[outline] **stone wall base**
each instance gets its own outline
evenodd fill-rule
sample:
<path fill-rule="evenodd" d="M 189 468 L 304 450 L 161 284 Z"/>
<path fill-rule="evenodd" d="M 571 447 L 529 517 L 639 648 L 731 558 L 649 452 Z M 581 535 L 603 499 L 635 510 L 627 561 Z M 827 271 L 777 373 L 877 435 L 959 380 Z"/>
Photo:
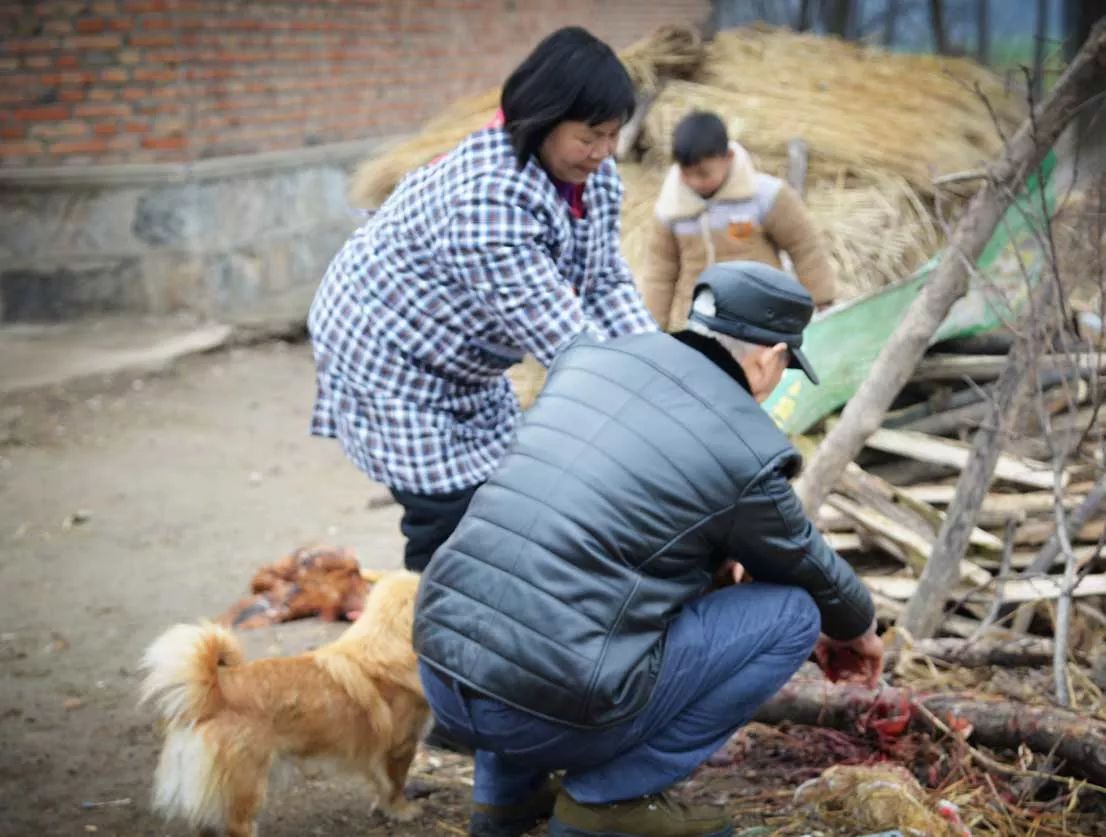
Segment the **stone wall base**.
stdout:
<path fill-rule="evenodd" d="M 346 203 L 347 176 L 352 167 L 385 144 L 379 140 L 205 161 L 193 165 L 161 164 L 0 171 L 0 322 L 58 321 L 111 312 L 162 314 L 186 311 L 222 321 L 264 323 L 302 318 L 327 264 L 362 217 Z"/>

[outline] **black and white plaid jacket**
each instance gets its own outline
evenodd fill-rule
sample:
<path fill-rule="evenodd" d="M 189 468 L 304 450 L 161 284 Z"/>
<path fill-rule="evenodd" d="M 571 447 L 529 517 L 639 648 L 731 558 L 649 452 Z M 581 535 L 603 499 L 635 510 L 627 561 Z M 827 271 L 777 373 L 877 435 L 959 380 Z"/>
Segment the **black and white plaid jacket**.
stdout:
<path fill-rule="evenodd" d="M 547 366 L 560 349 L 582 332 L 601 338 L 655 330 L 619 250 L 619 216 L 623 187 L 611 159 L 586 182 L 584 219 L 574 219 L 544 170 L 532 159 L 520 171 L 504 130 L 493 127 L 473 134 L 441 160 L 411 173 L 367 224 L 354 233 L 333 260 L 314 299 L 308 321 L 316 359 L 318 392 L 311 427 L 313 434 L 338 438 L 350 459 L 375 480 L 395 489 L 433 495 L 466 488 L 485 480 L 503 455 L 512 437 L 520 407 L 503 372 L 529 352 Z"/>

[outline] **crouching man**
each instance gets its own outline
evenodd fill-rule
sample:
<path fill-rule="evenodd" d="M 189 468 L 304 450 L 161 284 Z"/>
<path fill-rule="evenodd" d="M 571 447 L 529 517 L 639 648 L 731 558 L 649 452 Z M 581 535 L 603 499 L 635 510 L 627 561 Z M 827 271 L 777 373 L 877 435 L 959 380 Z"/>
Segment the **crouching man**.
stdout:
<path fill-rule="evenodd" d="M 551 814 L 550 835 L 641 835 L 671 837 L 732 834 L 730 819 L 721 808 L 684 805 L 666 793 L 710 756 L 786 682 L 817 645 L 847 648 L 862 679 L 874 686 L 882 670 L 882 644 L 876 635 L 872 600 L 849 566 L 828 547 L 804 513 L 788 482 L 800 465 L 799 455 L 760 407 L 790 365 L 818 381 L 800 347 L 813 307 L 809 292 L 783 272 L 762 264 L 730 261 L 705 270 L 695 291 L 688 332 L 629 336 L 602 343 L 581 337 L 558 356 L 542 394 L 523 422 L 512 450 L 476 496 L 456 531 L 435 555 L 422 580 L 413 634 L 429 704 L 444 730 L 476 748 L 472 835 L 520 835 Z M 712 590 L 712 580 L 737 561 L 756 581 Z M 564 769 L 562 788 L 549 775 Z"/>

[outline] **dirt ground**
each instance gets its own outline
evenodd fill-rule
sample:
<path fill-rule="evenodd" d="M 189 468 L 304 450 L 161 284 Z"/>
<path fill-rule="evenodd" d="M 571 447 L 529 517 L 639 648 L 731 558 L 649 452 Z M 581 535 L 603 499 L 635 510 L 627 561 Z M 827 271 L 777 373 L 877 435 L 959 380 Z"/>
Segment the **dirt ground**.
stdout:
<path fill-rule="evenodd" d="M 402 565 L 398 507 L 372 503 L 387 493 L 348 464 L 336 442 L 311 438 L 306 431 L 313 394 L 312 363 L 308 346 L 276 342 L 189 358 L 160 375 L 121 376 L 6 399 L 0 406 L 0 835 L 98 835 L 178 837 L 193 833 L 180 823 L 164 823 L 149 811 L 150 783 L 159 741 L 152 711 L 136 708 L 137 662 L 145 645 L 170 624 L 218 615 L 245 593 L 254 570 L 302 545 L 322 542 L 352 547 L 365 567 L 385 569 Z M 424 813 L 416 822 L 398 827 L 371 812 L 360 780 L 309 769 L 275 784 L 258 826 L 265 837 L 316 835 L 465 835 L 472 772 L 471 759 L 427 749 L 417 759 L 407 792 L 424 800 Z M 794 785 L 773 780 L 771 764 L 748 763 L 742 778 L 729 767 L 704 771 L 685 791 L 697 799 L 732 802 L 737 822 L 751 826 L 785 805 Z M 343 626 L 308 620 L 242 633 L 248 657 L 293 653 L 321 644 L 341 631 Z"/>
<path fill-rule="evenodd" d="M 149 811 L 148 799 L 159 739 L 151 710 L 136 708 L 136 663 L 146 644 L 171 623 L 218 615 L 244 594 L 254 570 L 302 545 L 321 542 L 352 547 L 365 567 L 387 569 L 402 563 L 397 507 L 373 503 L 387 493 L 347 463 L 336 442 L 310 438 L 306 431 L 314 389 L 309 347 L 277 342 L 194 357 L 157 376 L 121 376 L 5 399 L 0 405 L 0 835 L 100 835 L 178 837 L 193 833 L 180 823 L 165 824 Z M 273 787 L 259 824 L 265 837 L 364 835 L 465 835 L 472 772 L 469 758 L 425 749 L 416 761 L 408 791 L 425 802 L 419 820 L 400 827 L 371 812 L 361 781 L 308 769 Z M 835 731 L 799 727 L 777 731 L 753 725 L 733 741 L 735 756 L 720 754 L 683 787 L 683 795 L 726 805 L 745 836 L 806 833 L 787 817 L 795 787 L 834 763 L 860 763 L 874 756 L 869 744 Z M 249 657 L 294 653 L 326 642 L 343 627 L 307 620 L 242 634 Z"/>
<path fill-rule="evenodd" d="M 150 712 L 135 709 L 136 663 L 146 643 L 173 622 L 217 615 L 245 592 L 253 570 L 300 545 L 317 541 L 352 546 L 366 567 L 399 567 L 402 547 L 396 506 L 367 509 L 368 500 L 384 493 L 346 462 L 336 442 L 308 437 L 306 430 L 314 388 L 309 347 L 275 343 L 189 359 L 163 376 L 102 380 L 68 389 L 4 400 L 0 419 L 0 835 L 179 835 L 188 831 L 163 825 L 149 814 L 147 802 L 157 740 Z M 274 835 L 345 834 L 384 822 L 378 817 L 367 819 L 365 801 L 357 781 L 308 776 L 274 795 L 262 821 L 262 833 Z M 294 651 L 326 640 L 336 627 L 307 621 L 247 635 L 247 651 L 254 655 Z M 403 834 L 456 833 L 421 822 Z M 465 821 L 460 804 L 454 829 Z M 85 804 L 130 800 L 98 807 Z"/>
<path fill-rule="evenodd" d="M 402 565 L 398 507 L 371 503 L 387 493 L 348 464 L 336 442 L 308 437 L 307 427 L 313 394 L 312 363 L 308 346 L 277 342 L 186 359 L 159 376 L 119 376 L 7 399 L 0 406 L 0 835 L 192 835 L 183 824 L 165 824 L 149 811 L 150 783 L 159 741 L 152 711 L 136 708 L 137 661 L 147 643 L 171 623 L 218 615 L 246 592 L 254 570 L 301 545 L 320 542 L 351 546 L 365 567 L 386 569 Z M 265 837 L 316 835 L 465 835 L 472 770 L 469 758 L 427 749 L 417 759 L 407 792 L 424 800 L 424 814 L 414 823 L 397 827 L 371 812 L 360 780 L 308 769 L 274 786 L 258 826 Z M 343 627 L 307 620 L 242 634 L 248 657 L 292 653 L 322 644 Z M 715 781 L 692 784 L 693 795 L 719 800 L 739 790 L 732 781 L 720 789 Z"/>

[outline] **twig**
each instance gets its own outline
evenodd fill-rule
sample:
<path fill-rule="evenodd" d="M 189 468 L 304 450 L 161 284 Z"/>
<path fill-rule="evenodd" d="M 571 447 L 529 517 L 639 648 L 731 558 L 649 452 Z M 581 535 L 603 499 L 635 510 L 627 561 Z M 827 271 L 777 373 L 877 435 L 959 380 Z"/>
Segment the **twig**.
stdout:
<path fill-rule="evenodd" d="M 1106 475 L 1100 477 L 1085 497 L 1082 503 L 1065 518 L 1068 531 L 1078 531 L 1095 515 L 1106 500 Z M 1060 553 L 1061 546 L 1055 533 L 1051 539 L 1043 546 L 1022 574 L 1028 575 L 1046 572 Z"/>
<path fill-rule="evenodd" d="M 1053 662 L 1057 702 L 1062 706 L 1069 707 L 1071 700 L 1067 669 L 1067 651 L 1070 629 L 1076 558 L 1072 547 L 1063 509 L 1063 497 L 1057 476 L 1056 501 L 1054 512 L 1057 528 L 1056 533 L 1065 562 L 1064 567 L 1063 583 L 1057 607 L 1054 656 Z M 1056 473 L 1062 472 L 1063 462 L 1058 460 Z"/>
<path fill-rule="evenodd" d="M 975 641 L 981 636 L 996 622 L 1002 610 L 1005 581 L 1009 573 L 1013 552 L 1017 523 L 1015 518 L 1011 517 L 1006 520 L 1003 537 L 1003 546 L 1000 563 L 1000 567 L 995 580 L 995 595 L 990 608 L 976 631 L 969 641 Z"/>
<path fill-rule="evenodd" d="M 1066 707 L 1071 706 L 1071 693 L 1067 664 L 1068 642 L 1071 624 L 1072 599 L 1076 560 L 1064 511 L 1064 475 L 1067 450 L 1065 445 L 1057 441 L 1049 413 L 1045 406 L 1043 393 L 1038 378 L 1035 399 L 1039 422 L 1053 458 L 1053 514 L 1056 525 L 1055 535 L 1060 552 L 1064 558 L 1064 574 L 1056 611 L 1053 665 L 1056 700 L 1059 705 Z M 1055 238 L 1050 223 L 1046 228 L 1053 277 L 1060 287 L 1059 267 L 1055 247 Z M 1058 338 L 1062 343 L 1067 341 L 1064 329 L 1059 329 Z M 1064 295 L 1060 294 L 1057 301 L 1061 310 L 1064 311 Z M 1074 403 L 1069 407 L 1074 411 Z"/>

